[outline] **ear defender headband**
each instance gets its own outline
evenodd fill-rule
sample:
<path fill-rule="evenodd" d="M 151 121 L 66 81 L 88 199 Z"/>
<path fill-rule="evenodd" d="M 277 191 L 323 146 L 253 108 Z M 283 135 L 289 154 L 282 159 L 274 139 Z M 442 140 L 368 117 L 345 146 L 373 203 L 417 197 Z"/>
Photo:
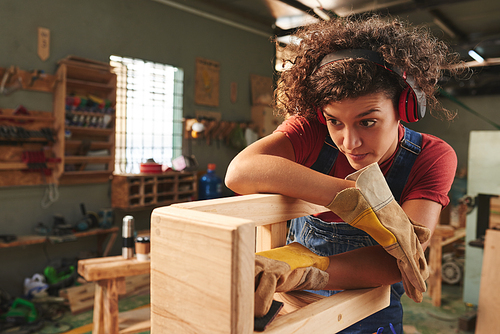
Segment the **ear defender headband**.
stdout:
<path fill-rule="evenodd" d="M 398 110 L 401 120 L 408 123 L 416 122 L 424 117 L 426 110 L 426 98 L 424 93 L 419 89 L 414 80 L 413 77 L 409 76 L 400 69 L 396 67 L 392 68 L 385 63 L 380 54 L 374 51 L 362 49 L 348 49 L 328 54 L 324 57 L 316 68 L 313 73 L 324 66 L 337 61 L 347 59 L 363 59 L 368 60 L 392 72 L 396 73 L 402 77 L 407 85 L 401 94 L 399 98 Z M 317 110 L 318 118 L 321 123 L 326 124 L 326 121 L 322 112 L 318 107 Z"/>

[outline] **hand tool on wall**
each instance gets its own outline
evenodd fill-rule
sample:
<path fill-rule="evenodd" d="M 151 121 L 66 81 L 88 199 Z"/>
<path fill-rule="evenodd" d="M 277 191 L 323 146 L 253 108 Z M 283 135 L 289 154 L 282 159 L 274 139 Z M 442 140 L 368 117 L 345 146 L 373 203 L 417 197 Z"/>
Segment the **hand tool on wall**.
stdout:
<path fill-rule="evenodd" d="M 0 86 L 0 94 L 3 95 L 9 95 L 18 90 L 22 89 L 23 87 L 22 77 L 18 75 L 17 76 L 18 68 L 14 66 L 11 66 L 10 68 L 6 70 L 2 79 Z M 11 79 L 15 79 L 14 80 L 13 84 L 9 82 L 13 80 Z"/>

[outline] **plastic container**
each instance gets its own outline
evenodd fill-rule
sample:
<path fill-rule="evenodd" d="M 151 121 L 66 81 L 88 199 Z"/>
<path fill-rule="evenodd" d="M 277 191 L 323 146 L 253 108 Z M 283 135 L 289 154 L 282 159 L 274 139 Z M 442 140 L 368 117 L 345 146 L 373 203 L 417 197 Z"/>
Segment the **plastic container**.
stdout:
<path fill-rule="evenodd" d="M 211 199 L 220 198 L 222 189 L 222 179 L 215 174 L 216 165 L 211 162 L 208 166 L 207 173 L 200 178 L 198 186 L 199 188 L 199 192 L 198 196 L 199 200 Z"/>

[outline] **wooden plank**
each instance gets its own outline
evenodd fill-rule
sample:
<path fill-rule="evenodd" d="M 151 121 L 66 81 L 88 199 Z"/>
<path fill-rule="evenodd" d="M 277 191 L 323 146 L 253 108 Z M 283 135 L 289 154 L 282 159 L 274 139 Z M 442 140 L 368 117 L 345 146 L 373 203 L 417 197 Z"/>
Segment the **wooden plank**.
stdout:
<path fill-rule="evenodd" d="M 208 213 L 171 207 L 154 210 L 152 215 L 151 238 L 151 257 L 152 261 L 151 276 L 151 302 L 153 315 L 151 324 L 153 333 L 250 333 L 253 329 L 254 254 L 255 227 L 251 221 Z"/>
<path fill-rule="evenodd" d="M 43 243 L 48 240 L 46 236 L 34 235 L 26 235 L 24 236 L 20 236 L 14 241 L 8 243 L 0 242 L 0 248 L 5 248 L 29 245 Z M 97 228 L 82 232 L 78 232 L 70 235 L 78 238 L 96 235 L 109 234 L 117 233 L 119 229 L 118 227 L 114 227 L 107 229 L 103 229 Z M 108 245 L 111 244 L 111 239 L 108 243 Z"/>
<path fill-rule="evenodd" d="M 252 220 L 256 226 L 265 225 L 272 223 L 280 222 L 307 215 L 317 213 L 328 211 L 326 207 L 314 204 L 297 199 L 279 195 L 271 194 L 268 195 L 258 194 L 254 195 L 238 196 L 212 200 L 195 201 L 171 205 L 175 207 L 199 211 L 214 213 L 221 215 Z"/>
<path fill-rule="evenodd" d="M 94 307 L 95 298 L 93 297 L 97 296 L 95 283 L 88 283 L 76 286 L 60 290 L 59 295 L 65 298 L 68 302 L 71 313 L 74 315 L 90 310 Z"/>
<path fill-rule="evenodd" d="M 150 317 L 151 310 L 150 306 L 147 306 L 119 313 L 119 334 L 130 334 L 143 332 L 149 330 L 151 326 L 151 322 Z"/>
<path fill-rule="evenodd" d="M 479 295 L 479 301 L 477 315 L 476 329 L 475 334 L 487 334 L 496 333 L 500 327 L 500 302 L 500 246 L 500 231 L 496 230 L 488 229 L 485 236 L 485 243 Z"/>
<path fill-rule="evenodd" d="M 65 160 L 67 164 L 90 163 L 113 163 L 110 156 L 67 156 L 66 155 Z"/>
<path fill-rule="evenodd" d="M 451 244 L 465 237 L 466 235 L 466 233 L 465 228 L 460 228 L 456 230 L 453 236 L 447 238 L 441 242 L 441 247 Z"/>
<path fill-rule="evenodd" d="M 6 243 L 0 241 L 0 248 L 5 248 L 21 246 L 43 243 L 47 241 L 47 238 L 44 236 L 32 235 L 28 235 L 26 236 L 20 236 L 14 241 Z"/>
<path fill-rule="evenodd" d="M 428 293 L 431 297 L 433 306 L 438 307 L 441 305 L 441 296 L 442 288 L 441 284 L 442 259 L 442 247 L 441 249 L 442 235 L 433 235 L 429 247 L 429 265 L 430 275 L 428 281 Z"/>
<path fill-rule="evenodd" d="M 82 260 L 78 262 L 78 273 L 88 281 L 94 281 L 138 275 L 149 273 L 150 269 L 150 261 L 139 261 L 135 258 L 129 259 L 125 259 L 121 256 L 114 256 L 112 257 L 100 258 L 94 259 Z"/>
<path fill-rule="evenodd" d="M 284 303 L 282 310 L 279 312 L 278 316 L 282 316 L 296 311 L 301 308 L 319 300 L 321 300 L 328 297 L 305 291 L 292 291 L 285 293 L 275 293 L 274 298 L 275 300 L 280 301 Z"/>
<path fill-rule="evenodd" d="M 316 301 L 293 312 L 279 317 L 269 324 L 264 333 L 269 334 L 285 334 L 336 333 L 349 326 L 390 305 L 390 286 L 384 286 L 372 289 L 347 290 L 329 297 Z"/>
<path fill-rule="evenodd" d="M 283 246 L 286 244 L 287 226 L 287 222 L 286 221 L 282 222 L 268 225 L 258 226 L 257 229 L 256 248 L 256 252 L 267 250 L 274 248 Z"/>

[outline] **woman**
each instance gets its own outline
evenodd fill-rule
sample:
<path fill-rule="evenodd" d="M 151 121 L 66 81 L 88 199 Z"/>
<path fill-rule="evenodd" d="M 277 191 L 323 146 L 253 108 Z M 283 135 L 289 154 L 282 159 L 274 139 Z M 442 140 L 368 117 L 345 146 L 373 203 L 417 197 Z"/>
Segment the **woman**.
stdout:
<path fill-rule="evenodd" d="M 444 43 L 438 41 L 424 30 L 407 27 L 397 20 L 390 22 L 374 16 L 364 20 L 337 19 L 308 26 L 297 32 L 298 43 L 288 45 L 284 53 L 291 55 L 289 68 L 282 72 L 275 94 L 275 109 L 287 117 L 274 133 L 252 144 L 235 157 L 228 168 L 225 181 L 228 187 L 240 194 L 263 193 L 277 193 L 330 207 L 334 198 L 344 190 L 356 187 L 356 182 L 345 177 L 377 163 L 392 193 L 410 222 L 424 226 L 433 233 L 441 211 L 449 202 L 448 195 L 455 173 L 457 161 L 453 149 L 443 141 L 433 136 L 412 131 L 402 126 L 401 121 L 414 122 L 421 118 L 427 109 L 431 109 L 438 118 L 451 119 L 452 114 L 440 107 L 434 95 L 443 68 L 457 62 Z M 391 306 L 346 329 L 341 333 L 373 333 L 382 325 L 389 334 L 389 323 L 393 324 L 397 333 L 402 333 L 402 309 L 399 297 L 403 294 L 402 273 L 398 260 L 373 238 L 373 234 L 347 224 L 339 217 L 340 213 L 333 208 L 331 212 L 291 220 L 288 243 L 299 243 L 321 257 L 328 257 L 327 282 L 321 294 L 329 295 L 338 290 L 369 287 L 392 284 Z M 428 245 L 428 240 L 422 243 L 422 250 Z"/>

